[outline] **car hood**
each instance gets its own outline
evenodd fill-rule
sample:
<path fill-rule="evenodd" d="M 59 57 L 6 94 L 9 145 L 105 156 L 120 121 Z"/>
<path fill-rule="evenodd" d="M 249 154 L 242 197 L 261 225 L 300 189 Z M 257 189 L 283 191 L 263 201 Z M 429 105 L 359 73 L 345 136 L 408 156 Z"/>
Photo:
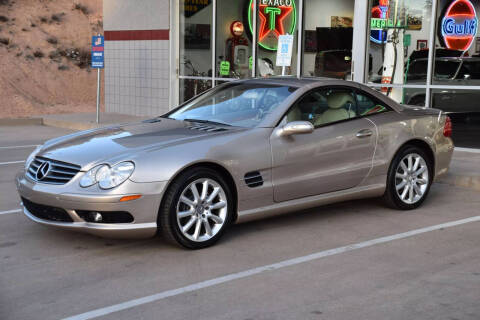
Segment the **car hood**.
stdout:
<path fill-rule="evenodd" d="M 151 152 L 171 146 L 209 138 L 218 135 L 247 130 L 243 128 L 223 126 L 219 126 L 161 118 L 149 120 L 138 123 L 120 125 L 80 132 L 47 141 L 37 155 L 47 158 L 79 165 L 86 171 L 98 163 L 109 163 L 126 160 L 133 160 L 138 157 L 144 152 Z"/>

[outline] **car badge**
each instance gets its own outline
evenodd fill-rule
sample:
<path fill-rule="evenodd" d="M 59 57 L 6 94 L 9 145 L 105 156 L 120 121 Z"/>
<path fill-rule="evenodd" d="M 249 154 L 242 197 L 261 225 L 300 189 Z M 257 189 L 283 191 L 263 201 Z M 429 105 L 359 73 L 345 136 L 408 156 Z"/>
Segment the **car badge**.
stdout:
<path fill-rule="evenodd" d="M 51 166 L 50 162 L 47 161 L 40 165 L 40 166 L 37 170 L 36 175 L 36 179 L 39 181 L 45 178 L 48 174 L 50 172 Z"/>

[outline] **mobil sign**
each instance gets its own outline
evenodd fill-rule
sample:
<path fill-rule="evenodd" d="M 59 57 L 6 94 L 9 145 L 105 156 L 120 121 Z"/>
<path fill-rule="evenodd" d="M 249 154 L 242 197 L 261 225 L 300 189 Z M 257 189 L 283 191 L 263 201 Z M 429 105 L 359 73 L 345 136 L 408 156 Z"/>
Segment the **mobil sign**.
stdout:
<path fill-rule="evenodd" d="M 478 22 L 473 4 L 468 0 L 454 0 L 447 8 L 441 21 L 441 35 L 447 48 L 456 50 L 467 51 L 472 44 L 477 32 Z"/>

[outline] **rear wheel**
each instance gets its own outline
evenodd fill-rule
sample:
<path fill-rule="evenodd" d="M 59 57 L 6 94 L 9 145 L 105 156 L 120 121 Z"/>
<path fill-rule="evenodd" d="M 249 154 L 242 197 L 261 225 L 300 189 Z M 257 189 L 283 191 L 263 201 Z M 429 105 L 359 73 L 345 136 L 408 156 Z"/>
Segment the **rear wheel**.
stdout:
<path fill-rule="evenodd" d="M 231 192 L 221 175 L 208 168 L 195 168 L 182 173 L 171 185 L 164 196 L 164 200 L 160 209 L 158 221 L 161 230 L 167 240 L 190 249 L 199 249 L 213 245 L 221 237 L 231 220 L 233 209 L 233 204 Z"/>
<path fill-rule="evenodd" d="M 425 199 L 430 189 L 432 178 L 432 171 L 431 161 L 423 150 L 414 146 L 406 146 L 398 152 L 390 166 L 387 181 L 387 187 L 383 198 L 388 206 L 396 209 L 407 210 L 415 209 L 421 205 Z"/>

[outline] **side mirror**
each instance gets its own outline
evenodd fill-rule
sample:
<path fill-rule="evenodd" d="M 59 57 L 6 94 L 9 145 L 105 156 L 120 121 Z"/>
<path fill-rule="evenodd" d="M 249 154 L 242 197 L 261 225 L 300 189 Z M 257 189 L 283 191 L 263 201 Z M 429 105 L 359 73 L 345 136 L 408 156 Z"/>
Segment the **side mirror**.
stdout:
<path fill-rule="evenodd" d="M 311 133 L 313 132 L 315 128 L 314 128 L 313 124 L 307 121 L 296 121 L 288 123 L 279 129 L 278 134 L 280 136 L 289 136 L 297 134 L 306 134 Z"/>
<path fill-rule="evenodd" d="M 466 80 L 470 80 L 471 79 L 471 75 L 469 74 L 464 74 L 463 79 Z"/>

